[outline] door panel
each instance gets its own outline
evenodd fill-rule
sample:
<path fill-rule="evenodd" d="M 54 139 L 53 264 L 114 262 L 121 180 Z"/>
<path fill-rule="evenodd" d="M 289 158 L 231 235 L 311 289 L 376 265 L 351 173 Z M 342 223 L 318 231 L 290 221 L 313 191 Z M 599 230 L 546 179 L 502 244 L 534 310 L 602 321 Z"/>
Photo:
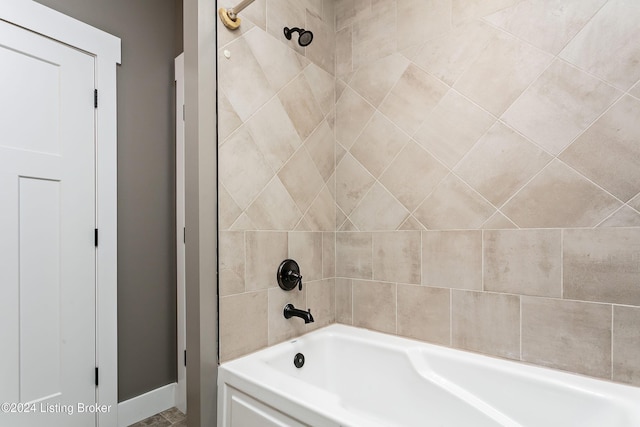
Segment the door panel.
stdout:
<path fill-rule="evenodd" d="M 60 280 L 60 181 L 55 181 L 20 177 L 19 182 L 19 238 L 20 270 L 19 291 L 20 369 L 20 402 L 30 402 L 58 394 L 61 390 L 60 377 L 60 351 L 61 333 Z"/>
<path fill-rule="evenodd" d="M 0 52 L 0 64 L 12 64 L 12 67 L 4 67 L 0 72 L 0 77 L 4 82 L 2 94 L 4 98 L 11 101 L 0 103 L 0 115 L 3 119 L 3 139 L 0 144 L 14 147 L 42 152 L 59 153 L 59 95 L 57 91 L 60 72 L 58 64 L 48 62 L 28 55 L 23 52 L 18 52 L 8 49 L 6 45 Z M 24 127 L 23 118 L 28 116 L 39 117 L 37 125 Z M 29 81 L 28 85 L 14 83 L 20 81 Z"/>
<path fill-rule="evenodd" d="M 0 425 L 39 427 L 83 427 L 96 425 L 96 414 L 78 412 L 78 404 L 95 404 L 94 369 L 96 365 L 96 338 L 95 249 L 93 240 L 95 224 L 95 114 L 93 103 L 94 58 L 80 51 L 4 22 L 0 21 L 0 166 L 0 341 L 3 347 L 0 353 L 0 402 L 31 403 L 35 413 L 8 414 L 0 412 Z"/>

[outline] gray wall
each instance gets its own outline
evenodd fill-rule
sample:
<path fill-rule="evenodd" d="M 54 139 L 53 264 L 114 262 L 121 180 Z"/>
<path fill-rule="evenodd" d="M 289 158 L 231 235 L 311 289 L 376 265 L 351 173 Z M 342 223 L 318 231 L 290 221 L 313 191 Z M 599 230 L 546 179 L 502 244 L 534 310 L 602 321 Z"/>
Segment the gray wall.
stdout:
<path fill-rule="evenodd" d="M 173 58 L 182 51 L 182 0 L 37 0 L 41 3 L 121 38 L 122 42 L 122 64 L 117 71 L 118 99 L 118 326 L 119 402 L 176 381 L 176 299 L 175 224 L 174 111 Z"/>

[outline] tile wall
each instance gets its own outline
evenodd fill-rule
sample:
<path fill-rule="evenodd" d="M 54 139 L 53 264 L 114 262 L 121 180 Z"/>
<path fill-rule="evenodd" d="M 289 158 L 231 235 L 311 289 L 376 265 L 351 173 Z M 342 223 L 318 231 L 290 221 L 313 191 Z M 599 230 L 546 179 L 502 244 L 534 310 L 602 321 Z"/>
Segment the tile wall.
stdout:
<path fill-rule="evenodd" d="M 336 321 L 462 349 L 640 385 L 640 56 L 640 3 L 621 0 L 257 0 L 241 14 L 244 23 L 236 33 L 219 27 L 220 338 L 222 362 L 303 333 L 309 326 L 281 319 L 281 307 L 287 302 L 313 309 L 317 327 Z M 283 293 L 275 283 L 275 267 L 288 256 L 299 260 L 308 283 L 302 293 Z M 284 26 L 305 26 L 314 32 L 314 42 L 304 50 L 280 35 Z"/>
<path fill-rule="evenodd" d="M 242 21 L 240 29 L 232 32 L 218 25 L 219 192 L 220 358 L 225 361 L 334 322 L 335 228 L 334 48 L 333 0 L 257 0 L 240 14 Z M 303 291 L 283 292 L 276 283 L 276 269 L 286 257 L 299 261 L 304 279 Z M 283 26 L 308 28 L 314 32 L 314 41 L 308 48 L 300 48 L 295 40 L 287 41 L 282 34 Z M 301 308 L 311 307 L 315 322 L 306 326 L 301 319 L 284 320 L 282 310 L 287 302 Z M 236 2 L 220 2 L 218 7 L 233 7 Z"/>
<path fill-rule="evenodd" d="M 336 321 L 435 343 L 632 384 L 640 385 L 640 54 L 640 3 L 621 0 L 339 0 L 335 1 L 336 24 Z"/>

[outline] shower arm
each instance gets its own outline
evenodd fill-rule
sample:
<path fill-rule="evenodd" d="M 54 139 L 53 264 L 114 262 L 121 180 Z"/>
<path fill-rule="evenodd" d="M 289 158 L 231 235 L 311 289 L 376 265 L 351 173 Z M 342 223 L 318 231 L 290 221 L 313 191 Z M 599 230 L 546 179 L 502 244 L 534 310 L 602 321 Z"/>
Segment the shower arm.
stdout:
<path fill-rule="evenodd" d="M 239 13 L 248 6 L 256 0 L 244 0 L 234 7 L 230 9 L 227 9 L 227 13 L 229 17 L 230 18 L 235 21 L 237 18 L 238 13 Z"/>

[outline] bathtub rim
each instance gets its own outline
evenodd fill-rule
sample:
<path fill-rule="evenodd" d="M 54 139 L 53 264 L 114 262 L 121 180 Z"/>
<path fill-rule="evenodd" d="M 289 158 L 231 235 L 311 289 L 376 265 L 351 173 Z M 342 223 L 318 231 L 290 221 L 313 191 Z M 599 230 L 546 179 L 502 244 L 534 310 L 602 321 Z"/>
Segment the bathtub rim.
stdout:
<path fill-rule="evenodd" d="M 261 363 L 267 364 L 266 360 L 290 352 L 292 344 L 304 345 L 305 341 L 310 339 L 319 340 L 324 336 L 340 336 L 366 342 L 375 347 L 382 347 L 404 352 L 418 348 L 464 362 L 483 365 L 519 376 L 541 378 L 546 382 L 558 383 L 571 388 L 612 401 L 629 410 L 638 406 L 632 403 L 640 401 L 640 387 L 539 365 L 430 343 L 355 326 L 334 323 L 282 342 L 220 364 L 218 385 L 221 389 L 227 385 L 247 394 L 304 423 L 315 422 L 317 426 L 330 425 L 362 425 L 362 418 L 347 411 L 341 406 L 339 397 L 315 385 L 307 383 L 274 368 L 265 371 L 260 369 Z M 269 383 L 257 383 L 256 378 L 264 379 L 291 386 L 303 384 L 305 390 L 296 394 Z M 219 393 L 219 413 L 222 409 L 223 393 Z M 640 420 L 640 409 L 631 412 L 638 415 Z M 367 419 L 367 425 L 378 425 Z M 326 421 L 320 424 L 319 417 Z"/>

